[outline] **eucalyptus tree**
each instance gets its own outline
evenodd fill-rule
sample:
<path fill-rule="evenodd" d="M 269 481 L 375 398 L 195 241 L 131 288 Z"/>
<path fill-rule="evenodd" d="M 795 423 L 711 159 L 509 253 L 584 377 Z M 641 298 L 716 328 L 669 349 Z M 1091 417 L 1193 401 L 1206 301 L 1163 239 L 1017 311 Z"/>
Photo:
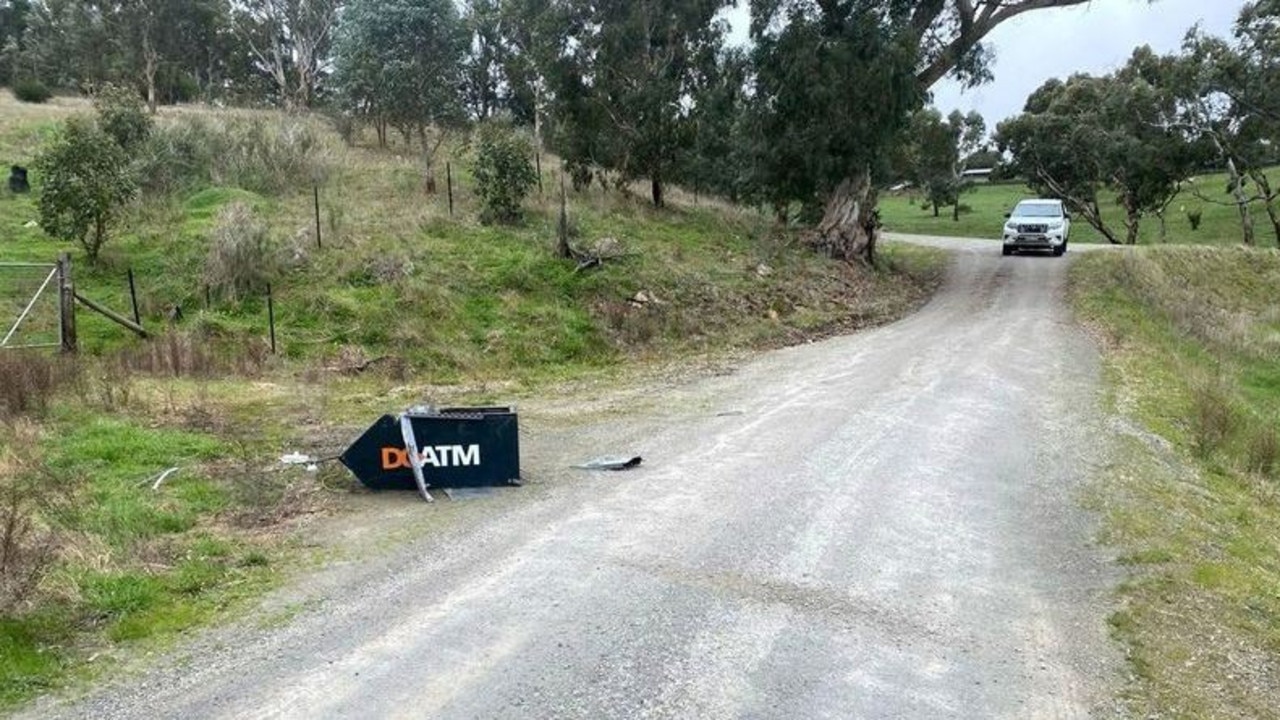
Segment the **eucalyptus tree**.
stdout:
<path fill-rule="evenodd" d="M 666 184 L 677 172 L 693 141 L 692 101 L 704 74 L 713 66 L 728 26 L 716 17 L 730 0 L 560 0 L 555 7 L 567 24 L 556 39 L 549 81 L 554 98 L 553 111 L 557 127 L 557 149 L 571 168 L 595 164 L 617 172 L 623 181 L 648 180 L 654 206 L 664 206 Z"/>
<path fill-rule="evenodd" d="M 722 50 L 698 77 L 696 88 L 690 96 L 691 109 L 692 141 L 679 163 L 677 181 L 698 194 L 714 194 L 736 202 L 740 199 L 743 189 L 745 154 L 741 152 L 741 123 L 748 105 L 747 78 L 750 73 L 750 60 L 745 50 L 731 47 Z"/>
<path fill-rule="evenodd" d="M 424 156 L 427 192 L 435 191 L 435 157 L 450 130 L 466 122 L 462 96 L 464 60 L 469 37 L 454 0 L 353 0 L 347 4 L 337 38 L 334 78 L 341 104 L 376 127 L 380 142 L 385 145 L 387 125 L 399 130 L 408 145 L 416 135 Z"/>
<path fill-rule="evenodd" d="M 1252 105 L 1259 99 L 1254 92 L 1258 85 L 1254 76 L 1258 69 L 1254 61 L 1225 39 L 1203 35 L 1199 30 L 1193 30 L 1187 37 L 1181 54 L 1171 59 L 1171 69 L 1168 81 L 1178 97 L 1180 110 L 1179 125 L 1186 132 L 1202 140 L 1212 148 L 1215 164 L 1224 170 L 1228 177 L 1227 190 L 1239 218 L 1243 243 L 1251 245 L 1257 241 L 1252 206 L 1261 200 L 1274 215 L 1273 194 L 1264 170 L 1276 126 Z M 1196 187 L 1196 194 L 1204 202 L 1221 203 L 1215 191 L 1207 193 Z"/>
<path fill-rule="evenodd" d="M 763 164 L 756 174 L 757 190 L 779 208 L 795 202 L 821 218 L 811 236 L 811 243 L 834 257 L 873 262 L 877 231 L 876 180 L 887 174 L 895 145 L 901 144 L 912 113 L 922 106 L 932 85 L 952 75 L 968 86 L 991 80 L 991 53 L 982 41 L 994 28 L 1028 11 L 1084 4 L 1081 0 L 751 0 L 751 34 L 756 44 L 755 126 L 758 130 L 757 154 Z"/>
<path fill-rule="evenodd" d="M 25 43 L 28 24 L 32 11 L 32 0 L 0 0 L 0 85 L 9 85 L 17 79 L 16 64 Z"/>
<path fill-rule="evenodd" d="M 1064 82 L 1052 79 L 1031 95 L 1022 114 L 999 124 L 996 141 L 1012 155 L 1014 165 L 1025 174 L 1031 187 L 1041 194 L 1060 198 L 1111 243 L 1136 244 L 1142 219 L 1149 214 L 1161 219 L 1163 237 L 1164 213 L 1203 160 L 1203 144 L 1179 125 L 1179 105 L 1169 82 L 1170 63 L 1141 47 L 1122 70 L 1107 76 L 1074 75 Z M 1107 223 L 1101 205 L 1111 193 L 1123 211 L 1124 237 Z"/>
<path fill-rule="evenodd" d="M 985 121 L 979 113 L 971 112 L 967 115 L 956 110 L 945 118 L 935 108 L 924 108 L 913 116 L 908 138 L 906 175 L 923 190 L 936 218 L 941 207 L 952 206 L 952 220 L 959 221 L 961 195 L 974 186 L 965 175 L 970 157 L 980 149 L 986 133 Z"/>
<path fill-rule="evenodd" d="M 1278 161 L 1277 143 L 1280 139 L 1280 3 L 1276 0 L 1257 0 L 1243 6 L 1234 30 L 1234 43 L 1190 36 L 1188 50 L 1207 66 L 1208 82 L 1201 90 L 1219 93 L 1228 100 L 1217 108 L 1222 111 L 1217 127 L 1220 135 L 1226 135 L 1226 157 L 1235 168 L 1233 184 L 1237 206 L 1242 208 L 1241 201 L 1262 203 L 1280 246 L 1280 187 L 1273 185 L 1266 170 Z M 1252 184 L 1252 196 L 1244 191 L 1245 185 Z M 1241 212 L 1242 227 L 1248 213 Z"/>
<path fill-rule="evenodd" d="M 310 107 L 318 92 L 326 69 L 334 33 L 343 3 L 339 0 L 232 0 L 236 37 L 255 63 L 256 68 L 270 79 L 279 100 L 287 109 L 304 109 Z"/>

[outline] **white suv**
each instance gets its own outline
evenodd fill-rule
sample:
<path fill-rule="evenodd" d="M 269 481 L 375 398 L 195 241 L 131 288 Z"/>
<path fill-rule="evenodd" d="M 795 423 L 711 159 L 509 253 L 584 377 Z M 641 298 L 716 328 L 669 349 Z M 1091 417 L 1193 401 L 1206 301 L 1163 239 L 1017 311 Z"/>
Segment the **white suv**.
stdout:
<path fill-rule="evenodd" d="M 1061 200 L 1031 199 L 1021 201 L 1007 217 L 1003 233 L 1003 254 L 1007 256 L 1019 250 L 1051 250 L 1055 256 L 1060 256 L 1067 250 L 1070 228 L 1070 215 L 1066 212 Z"/>

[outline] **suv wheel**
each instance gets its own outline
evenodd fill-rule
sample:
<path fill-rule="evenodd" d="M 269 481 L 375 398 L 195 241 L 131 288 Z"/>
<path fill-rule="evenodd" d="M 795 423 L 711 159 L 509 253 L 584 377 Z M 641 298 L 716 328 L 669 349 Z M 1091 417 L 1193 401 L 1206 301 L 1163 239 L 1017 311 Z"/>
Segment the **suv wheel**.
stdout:
<path fill-rule="evenodd" d="M 1002 256 L 1009 256 L 1013 254 L 1013 249 L 1007 245 L 1003 245 L 1002 248 Z"/>

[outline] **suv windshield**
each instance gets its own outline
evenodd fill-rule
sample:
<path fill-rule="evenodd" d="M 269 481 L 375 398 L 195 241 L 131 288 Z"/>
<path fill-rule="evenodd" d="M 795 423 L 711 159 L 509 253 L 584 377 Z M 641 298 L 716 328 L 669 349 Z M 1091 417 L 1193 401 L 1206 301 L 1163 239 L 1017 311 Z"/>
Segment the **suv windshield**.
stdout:
<path fill-rule="evenodd" d="M 1060 206 L 1052 204 L 1038 203 L 1022 203 L 1017 206 L 1012 214 L 1013 216 L 1018 217 L 1049 218 L 1061 218 L 1062 214 Z"/>

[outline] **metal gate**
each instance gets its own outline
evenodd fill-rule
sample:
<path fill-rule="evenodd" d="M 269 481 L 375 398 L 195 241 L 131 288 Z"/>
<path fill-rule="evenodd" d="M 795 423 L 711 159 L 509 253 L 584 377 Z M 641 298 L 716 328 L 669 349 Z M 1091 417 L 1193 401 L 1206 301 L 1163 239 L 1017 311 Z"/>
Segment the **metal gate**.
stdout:
<path fill-rule="evenodd" d="M 66 348 L 70 338 L 66 337 L 64 298 L 61 289 L 66 284 L 61 280 L 68 272 L 63 263 L 42 263 L 0 262 L 0 349 L 35 348 Z"/>

